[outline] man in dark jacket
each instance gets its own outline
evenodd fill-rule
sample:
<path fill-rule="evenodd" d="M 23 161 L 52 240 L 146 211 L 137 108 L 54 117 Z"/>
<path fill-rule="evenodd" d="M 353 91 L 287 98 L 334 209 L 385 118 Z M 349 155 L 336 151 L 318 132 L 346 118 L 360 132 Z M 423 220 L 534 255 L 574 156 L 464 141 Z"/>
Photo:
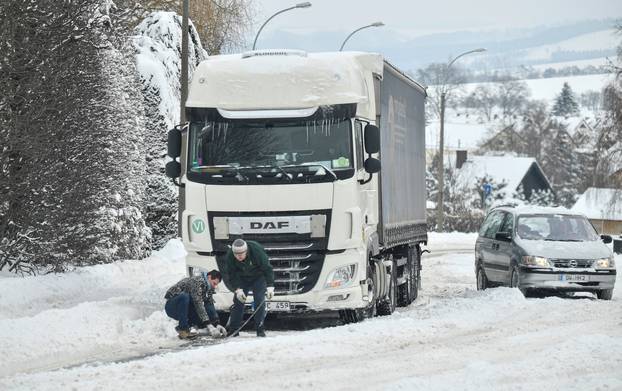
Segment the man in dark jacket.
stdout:
<path fill-rule="evenodd" d="M 198 335 L 191 331 L 189 327 L 202 328 L 207 328 L 209 333 L 214 337 L 222 337 L 226 336 L 226 331 L 224 327 L 219 324 L 219 318 L 215 308 L 212 296 L 217 286 L 222 281 L 222 275 L 218 270 L 213 270 L 208 273 L 203 272 L 199 275 L 185 278 L 181 280 L 167 291 L 165 295 L 166 302 L 165 309 L 168 316 L 180 322 L 176 329 L 180 339 L 188 339 L 196 337 Z"/>
<path fill-rule="evenodd" d="M 271 300 L 274 294 L 274 276 L 272 267 L 269 262 L 268 257 L 264 249 L 259 243 L 252 241 L 245 241 L 241 239 L 236 239 L 227 253 L 226 261 L 230 285 L 234 292 L 233 307 L 230 320 L 230 333 L 234 333 L 240 327 L 247 295 L 249 291 L 253 292 L 254 305 L 257 310 L 254 319 L 257 336 L 265 337 L 264 320 L 266 313 L 265 299 Z"/>

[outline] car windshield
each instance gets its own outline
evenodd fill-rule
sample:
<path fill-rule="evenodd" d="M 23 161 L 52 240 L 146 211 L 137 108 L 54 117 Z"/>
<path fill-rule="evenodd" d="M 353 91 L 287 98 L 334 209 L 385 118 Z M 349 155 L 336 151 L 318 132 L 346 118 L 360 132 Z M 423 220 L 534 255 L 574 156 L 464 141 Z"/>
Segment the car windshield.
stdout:
<path fill-rule="evenodd" d="M 352 175 L 354 169 L 353 160 L 351 128 L 351 119 L 342 117 L 337 118 L 324 116 L 324 118 L 263 120 L 233 120 L 196 116 L 190 121 L 189 138 L 188 172 L 194 177 L 210 182 L 210 178 L 234 178 L 232 184 L 254 182 L 266 183 L 282 177 L 282 182 L 311 181 L 332 181 L 347 174 Z"/>
<path fill-rule="evenodd" d="M 517 234 L 521 239 L 530 240 L 569 241 L 594 241 L 599 239 L 598 234 L 588 220 L 584 216 L 553 214 L 544 214 L 540 215 L 525 215 L 519 216 L 517 224 Z"/>

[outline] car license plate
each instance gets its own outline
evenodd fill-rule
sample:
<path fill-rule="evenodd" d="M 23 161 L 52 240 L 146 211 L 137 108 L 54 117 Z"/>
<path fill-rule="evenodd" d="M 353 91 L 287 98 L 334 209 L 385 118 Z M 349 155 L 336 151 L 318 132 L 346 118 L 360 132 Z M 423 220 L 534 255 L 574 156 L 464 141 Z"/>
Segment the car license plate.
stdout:
<path fill-rule="evenodd" d="M 589 276 L 585 275 L 577 274 L 569 274 L 571 275 L 565 274 L 561 274 L 560 277 L 560 281 L 577 282 L 585 282 L 589 281 Z"/>
<path fill-rule="evenodd" d="M 289 312 L 290 310 L 290 303 L 288 302 L 283 302 L 279 301 L 275 302 L 274 301 L 270 302 L 267 302 L 267 307 L 268 311 L 281 312 Z"/>

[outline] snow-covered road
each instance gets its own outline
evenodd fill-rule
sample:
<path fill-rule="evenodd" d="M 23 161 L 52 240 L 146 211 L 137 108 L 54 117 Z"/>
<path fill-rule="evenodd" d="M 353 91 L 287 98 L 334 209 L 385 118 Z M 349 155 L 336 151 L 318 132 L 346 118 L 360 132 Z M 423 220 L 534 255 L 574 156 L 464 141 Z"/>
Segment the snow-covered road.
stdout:
<path fill-rule="evenodd" d="M 125 361 L 129 357 L 178 345 L 172 322 L 162 312 L 164 290 L 183 275 L 182 250 L 179 242 L 173 242 L 151 259 L 98 266 L 63 275 L 26 278 L 0 277 L 0 389 L 230 389 L 352 389 L 466 389 L 592 389 L 611 390 L 622 389 L 622 296 L 618 282 L 612 302 L 600 301 L 589 298 L 565 299 L 554 297 L 543 299 L 525 299 L 516 289 L 500 288 L 479 292 L 475 290 L 472 251 L 475 236 L 460 234 L 432 235 L 430 245 L 434 252 L 424 257 L 423 289 L 417 301 L 407 308 L 399 308 L 392 316 L 375 318 L 358 324 L 314 329 L 309 331 L 268 331 L 269 338 L 257 339 L 248 334 L 224 344 L 153 355 L 143 359 Z"/>

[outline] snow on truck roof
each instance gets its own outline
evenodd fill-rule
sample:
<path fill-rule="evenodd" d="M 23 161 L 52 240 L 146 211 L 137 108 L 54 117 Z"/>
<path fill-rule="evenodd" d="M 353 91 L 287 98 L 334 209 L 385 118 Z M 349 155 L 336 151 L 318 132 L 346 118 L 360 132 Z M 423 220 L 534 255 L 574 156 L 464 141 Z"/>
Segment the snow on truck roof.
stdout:
<path fill-rule="evenodd" d="M 239 54 L 212 56 L 199 64 L 193 76 L 186 107 L 214 107 L 229 110 L 295 109 L 314 107 L 324 105 L 351 103 L 369 104 L 370 97 L 373 97 L 372 73 L 383 74 L 383 60 L 381 55 L 372 53 L 353 52 L 310 53 L 288 50 L 263 50 Z"/>

